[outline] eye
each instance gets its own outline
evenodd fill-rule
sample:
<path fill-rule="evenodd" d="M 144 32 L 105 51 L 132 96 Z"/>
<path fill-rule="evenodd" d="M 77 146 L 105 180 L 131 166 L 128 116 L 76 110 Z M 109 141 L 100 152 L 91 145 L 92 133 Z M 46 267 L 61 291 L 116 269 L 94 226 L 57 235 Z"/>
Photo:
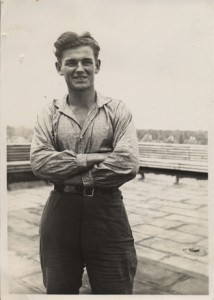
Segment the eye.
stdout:
<path fill-rule="evenodd" d="M 88 66 L 92 64 L 92 61 L 90 60 L 83 60 L 83 62 L 82 62 L 84 66 Z"/>
<path fill-rule="evenodd" d="M 72 60 L 68 61 L 64 64 L 67 66 L 72 67 L 76 66 L 77 62 L 76 64 L 76 61 Z"/>

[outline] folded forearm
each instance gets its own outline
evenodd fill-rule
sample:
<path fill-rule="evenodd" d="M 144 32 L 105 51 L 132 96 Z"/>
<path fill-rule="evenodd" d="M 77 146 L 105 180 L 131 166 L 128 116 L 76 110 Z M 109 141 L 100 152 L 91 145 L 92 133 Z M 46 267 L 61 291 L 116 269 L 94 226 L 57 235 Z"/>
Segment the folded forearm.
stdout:
<path fill-rule="evenodd" d="M 135 166 L 131 166 L 125 170 L 119 169 L 108 168 L 103 165 L 99 165 L 101 166 L 96 167 L 91 170 L 91 175 L 93 179 L 93 185 L 96 187 L 100 187 L 100 188 L 104 187 L 108 188 L 113 187 L 118 187 L 131 180 L 136 176 L 138 170 Z"/>
<path fill-rule="evenodd" d="M 51 181 L 71 179 L 70 183 L 73 184 L 73 182 L 77 183 L 74 180 L 74 176 L 78 175 L 88 170 L 96 164 L 100 163 L 105 160 L 105 159 L 111 152 L 103 153 L 76 154 L 68 150 L 63 152 L 49 151 L 43 151 L 33 152 L 31 156 L 31 163 L 32 169 L 35 175 L 43 179 L 47 179 Z M 79 185 L 79 180 L 77 185 Z"/>
<path fill-rule="evenodd" d="M 37 177 L 44 179 L 52 180 L 57 179 L 57 180 L 62 179 L 67 179 L 74 175 L 78 174 L 87 170 L 88 169 L 86 159 L 86 154 L 77 154 L 77 155 L 73 152 L 68 150 L 60 152 L 55 151 L 51 150 L 47 150 L 33 149 L 31 155 L 31 164 L 32 170 Z"/>
<path fill-rule="evenodd" d="M 76 175 L 71 178 L 66 180 L 62 180 L 64 181 L 60 183 L 62 184 L 67 185 L 77 186 L 81 186 L 83 185 L 82 176 L 80 175 Z"/>
<path fill-rule="evenodd" d="M 124 150 L 121 149 L 120 153 L 115 152 L 111 155 L 104 161 L 99 164 L 95 165 L 87 172 L 82 174 L 83 181 L 86 185 L 90 186 L 99 187 L 118 187 L 130 180 L 134 178 L 138 172 L 139 166 L 138 153 L 133 150 L 133 152 Z"/>
<path fill-rule="evenodd" d="M 90 186 L 96 188 L 96 187 L 103 188 L 109 188 L 118 187 L 122 185 L 128 181 L 132 179 L 137 175 L 135 174 L 124 174 L 122 175 L 114 174 L 113 175 L 111 171 L 105 173 L 105 176 L 96 176 L 93 180 L 93 186 Z M 76 175 L 72 177 L 72 178 L 61 181 L 56 181 L 53 183 L 59 184 L 77 186 L 82 186 L 84 185 L 83 180 L 83 176 L 79 175 Z"/>

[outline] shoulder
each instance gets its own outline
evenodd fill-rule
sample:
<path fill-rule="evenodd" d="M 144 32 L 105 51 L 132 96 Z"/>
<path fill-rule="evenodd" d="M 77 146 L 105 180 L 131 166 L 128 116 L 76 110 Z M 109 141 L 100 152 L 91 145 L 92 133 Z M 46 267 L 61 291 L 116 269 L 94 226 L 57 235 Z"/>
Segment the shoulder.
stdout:
<path fill-rule="evenodd" d="M 122 100 L 104 96 L 100 94 L 98 94 L 98 105 L 101 106 L 105 107 L 108 110 L 115 114 L 129 114 L 130 112 L 130 111 L 126 103 Z"/>
<path fill-rule="evenodd" d="M 66 96 L 62 99 L 54 99 L 45 104 L 42 109 L 43 111 L 51 114 L 55 113 L 64 106 L 65 102 L 65 99 L 64 99 Z"/>
<path fill-rule="evenodd" d="M 121 126 L 125 125 L 130 123 L 132 119 L 132 116 L 130 111 L 128 107 L 125 102 L 119 99 L 109 98 L 108 96 L 108 101 L 103 106 L 105 112 L 111 120 L 113 125 L 116 126 L 121 124 Z"/>
<path fill-rule="evenodd" d="M 117 99 L 112 99 L 112 101 L 107 104 L 107 107 L 111 110 L 113 114 L 116 119 L 127 119 L 131 118 L 131 112 L 127 105 L 124 101 Z"/>
<path fill-rule="evenodd" d="M 41 120 L 46 121 L 56 119 L 54 118 L 58 115 L 59 109 L 63 104 L 63 100 L 56 99 L 52 99 L 54 100 L 48 102 L 39 110 L 38 115 L 37 114 L 39 120 Z"/>
<path fill-rule="evenodd" d="M 128 111 L 129 109 L 126 103 L 122 100 L 117 99 L 113 99 L 112 101 L 112 105 L 114 106 L 116 110 L 126 110 Z"/>

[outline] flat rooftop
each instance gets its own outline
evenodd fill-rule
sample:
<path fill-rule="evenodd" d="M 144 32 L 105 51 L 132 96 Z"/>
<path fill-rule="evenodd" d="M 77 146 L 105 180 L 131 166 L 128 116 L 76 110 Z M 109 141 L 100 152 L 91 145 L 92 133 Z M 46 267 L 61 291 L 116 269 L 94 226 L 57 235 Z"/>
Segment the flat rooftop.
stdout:
<path fill-rule="evenodd" d="M 143 181 L 139 174 L 135 179 L 121 187 L 128 216 L 134 237 L 138 259 L 138 266 L 134 286 L 134 294 L 161 295 L 208 295 L 208 189 L 208 180 L 199 180 L 187 178 L 180 179 L 179 184 L 175 184 L 175 178 L 170 176 L 147 174 Z M 44 206 L 52 187 L 42 182 L 32 182 L 27 183 L 15 183 L 10 186 L 11 190 L 8 193 L 8 247 L 9 273 L 10 277 L 9 288 L 11 294 L 44 294 L 45 290 L 43 286 L 39 258 L 39 223 Z M 81 294 L 90 294 L 90 287 L 85 273 Z"/>

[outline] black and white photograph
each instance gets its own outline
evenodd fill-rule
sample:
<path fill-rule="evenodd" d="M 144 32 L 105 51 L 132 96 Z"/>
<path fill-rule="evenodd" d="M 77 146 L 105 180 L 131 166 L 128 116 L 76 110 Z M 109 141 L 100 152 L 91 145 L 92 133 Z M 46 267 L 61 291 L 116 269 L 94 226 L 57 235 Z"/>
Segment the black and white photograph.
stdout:
<path fill-rule="evenodd" d="M 213 1 L 202 0 L 2 0 L 1 5 L 1 222 L 1 299 L 53 299 L 71 299 L 71 296 L 106 295 L 110 296 L 127 295 L 148 299 L 196 299 L 213 300 L 213 238 L 212 167 L 214 163 L 210 149 L 213 140 L 214 129 L 211 125 L 214 102 L 212 92 L 213 52 Z"/>

